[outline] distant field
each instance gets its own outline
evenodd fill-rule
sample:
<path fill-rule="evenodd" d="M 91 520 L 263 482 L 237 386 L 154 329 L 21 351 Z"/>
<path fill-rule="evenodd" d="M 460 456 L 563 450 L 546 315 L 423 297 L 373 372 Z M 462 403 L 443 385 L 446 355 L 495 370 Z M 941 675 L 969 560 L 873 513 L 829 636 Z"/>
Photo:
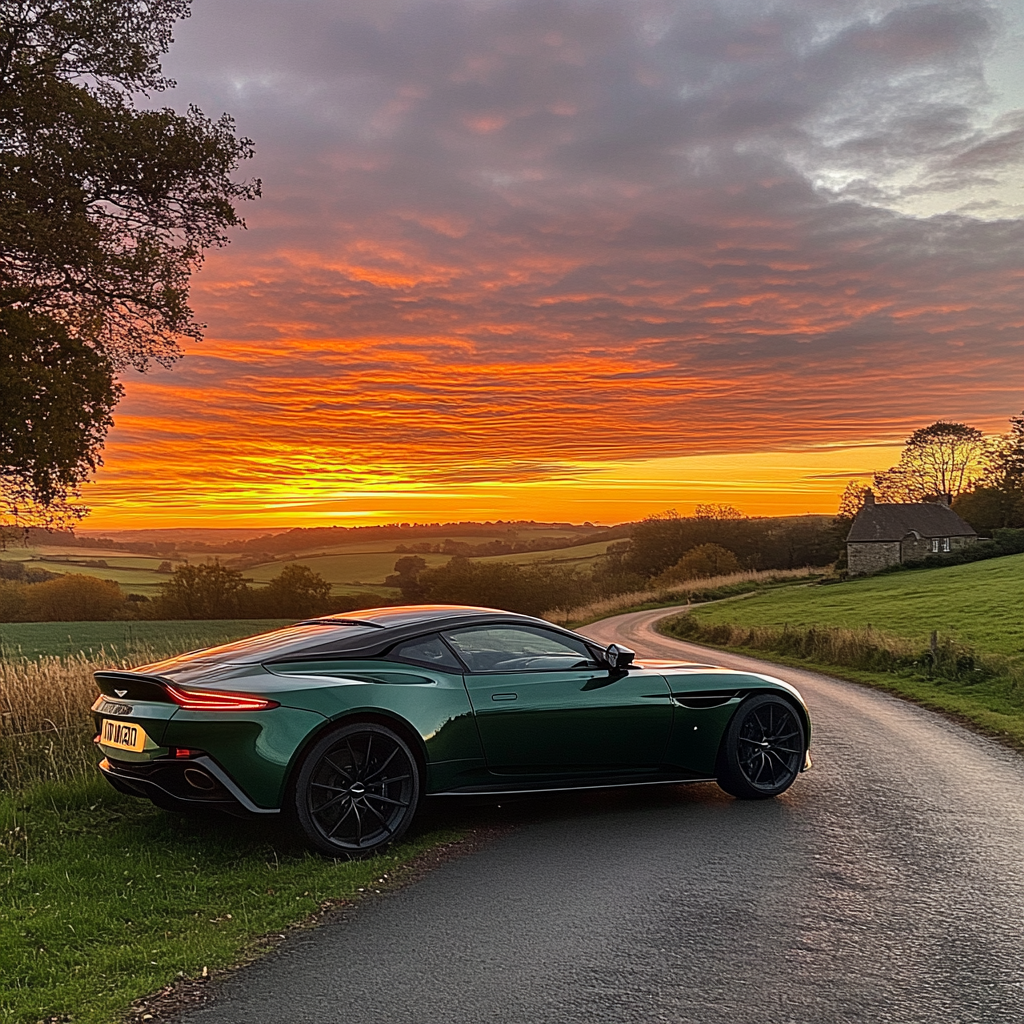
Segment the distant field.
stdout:
<path fill-rule="evenodd" d="M 393 549 L 401 542 L 396 539 L 378 539 L 355 543 L 329 545 L 289 558 L 280 558 L 241 570 L 244 577 L 257 585 L 266 584 L 290 564 L 306 565 L 330 582 L 334 595 L 348 595 L 365 592 L 392 598 L 398 591 L 383 587 L 384 578 L 393 573 L 395 561 L 403 555 Z M 90 575 L 116 582 L 126 591 L 156 598 L 168 575 L 156 571 L 165 558 L 97 548 L 56 546 L 13 547 L 0 552 L 0 559 L 16 560 L 53 573 Z M 590 568 L 606 553 L 608 541 L 509 555 L 487 556 L 480 561 L 507 561 L 522 565 L 543 564 Z M 496 539 L 511 539 L 505 527 L 495 527 L 492 532 L 470 535 L 456 533 L 434 538 L 420 538 L 434 544 L 448 540 L 476 545 Z M 514 534 L 516 541 L 563 540 L 568 544 L 578 536 L 560 529 L 518 529 Z M 229 564 L 239 553 L 197 552 L 189 556 L 194 563 L 220 557 Z M 419 555 L 432 567 L 448 563 L 451 555 L 427 553 Z M 103 560 L 106 566 L 85 566 L 80 562 Z M 173 565 L 181 564 L 179 559 L 171 559 Z M 409 538 L 408 543 L 415 543 L 418 538 Z"/>
<path fill-rule="evenodd" d="M 520 564 L 538 564 L 577 565 L 592 564 L 605 555 L 609 542 L 603 541 L 589 544 L 539 551 L 534 551 L 505 555 L 486 556 L 478 560 L 482 562 L 505 561 Z"/>
<path fill-rule="evenodd" d="M 155 572 L 158 562 L 154 561 L 152 569 L 115 566 L 109 558 L 107 566 L 88 566 L 44 559 L 35 559 L 25 565 L 55 573 L 69 575 L 85 575 L 116 582 L 125 590 L 145 593 L 150 596 L 155 596 L 158 586 L 167 580 L 168 575 Z"/>
<path fill-rule="evenodd" d="M 393 551 L 383 551 L 379 549 L 374 552 L 363 552 L 344 554 L 301 556 L 293 561 L 274 561 L 246 569 L 243 574 L 257 583 L 265 583 L 279 575 L 287 564 L 298 564 L 307 566 L 335 585 L 351 585 L 357 582 L 380 585 L 393 570 L 396 560 L 404 556 Z M 419 555 L 431 566 L 447 563 L 451 556 L 437 554 Z M 355 591 L 368 589 L 364 587 L 354 587 Z"/>
<path fill-rule="evenodd" d="M 1014 555 L 960 566 L 856 579 L 841 584 L 792 587 L 747 599 L 700 608 L 691 613 L 703 623 L 733 623 L 744 626 L 834 626 L 862 629 L 867 626 L 925 644 L 932 630 L 982 651 L 1020 658 L 1024 655 L 1024 555 Z"/>
<path fill-rule="evenodd" d="M 133 650 L 144 649 L 167 655 L 226 642 L 288 624 L 291 620 L 265 619 L 181 621 L 0 623 L 0 655 L 10 657 L 20 655 L 32 658 L 48 655 L 98 654 L 101 648 L 109 652 L 115 650 L 120 654 L 130 654 Z"/>
<path fill-rule="evenodd" d="M 496 529 L 493 533 L 466 535 L 456 533 L 433 537 L 416 537 L 405 540 L 394 539 L 330 545 L 310 549 L 312 554 L 344 554 L 366 552 L 394 552 L 394 548 L 400 544 L 410 545 L 422 542 L 433 544 L 442 544 L 447 541 L 477 545 L 494 540 L 509 540 L 510 536 L 506 531 Z M 574 538 L 560 532 L 538 530 L 540 531 L 517 531 L 515 539 L 522 542 L 540 539 L 551 540 L 564 540 L 568 545 Z M 306 557 L 303 552 L 296 552 L 300 558 Z M 395 553 L 395 557 L 400 557 L 400 553 Z"/>

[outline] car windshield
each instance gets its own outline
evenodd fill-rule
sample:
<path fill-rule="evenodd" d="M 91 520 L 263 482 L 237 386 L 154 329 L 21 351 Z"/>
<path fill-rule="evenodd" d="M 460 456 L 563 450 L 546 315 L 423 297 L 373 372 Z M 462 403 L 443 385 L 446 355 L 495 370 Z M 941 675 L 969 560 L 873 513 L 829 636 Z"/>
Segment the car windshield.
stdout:
<path fill-rule="evenodd" d="M 341 634 L 348 636 L 363 633 L 376 633 L 378 629 L 371 624 L 337 623 L 321 623 L 300 624 L 245 638 L 221 645 L 193 651 L 142 667 L 136 671 L 172 676 L 198 666 L 210 667 L 220 664 L 235 664 L 261 661 L 270 653 L 283 655 L 296 653 L 314 642 L 323 642 Z"/>
<path fill-rule="evenodd" d="M 444 635 L 458 652 L 471 671 L 504 671 L 533 668 L 542 669 L 568 668 L 578 664 L 590 664 L 591 653 L 584 642 L 537 627 L 502 625 L 472 627 L 448 632 Z"/>

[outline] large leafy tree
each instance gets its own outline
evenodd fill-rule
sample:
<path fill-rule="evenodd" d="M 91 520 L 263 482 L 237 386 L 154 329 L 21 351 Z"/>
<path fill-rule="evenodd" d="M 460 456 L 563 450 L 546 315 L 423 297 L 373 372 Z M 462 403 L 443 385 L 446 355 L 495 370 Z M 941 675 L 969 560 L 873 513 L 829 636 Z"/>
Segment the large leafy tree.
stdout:
<path fill-rule="evenodd" d="M 1006 527 L 1017 528 L 1024 527 L 1024 413 L 1010 418 L 1010 429 L 1006 434 L 993 439 L 988 450 L 984 475 L 975 485 L 962 493 L 954 506 L 956 511 L 978 531 L 987 532 Z"/>
<path fill-rule="evenodd" d="M 162 75 L 160 61 L 171 42 L 172 24 L 189 13 L 189 0 L 0 0 L 0 309 L 7 318 L 1 325 L 5 362 L 39 363 L 68 400 L 68 386 L 56 383 L 59 375 L 93 381 L 79 396 L 77 425 L 66 421 L 58 444 L 38 442 L 56 435 L 39 427 L 39 396 L 26 388 L 5 402 L 0 482 L 7 504 L 31 500 L 47 509 L 57 507 L 96 463 L 118 392 L 113 376 L 128 365 L 142 370 L 154 360 L 167 364 L 179 355 L 181 339 L 199 339 L 203 332 L 188 303 L 189 281 L 207 249 L 227 243 L 227 229 L 243 226 L 235 204 L 259 194 L 259 181 L 237 182 L 231 178 L 239 163 L 253 154 L 250 140 L 237 137 L 228 115 L 212 121 L 194 107 L 183 113 L 148 105 L 148 98 L 174 84 Z M 65 461 L 50 461 L 55 446 Z"/>
<path fill-rule="evenodd" d="M 986 449 L 985 437 L 980 430 L 962 423 L 939 421 L 914 431 L 908 439 L 898 465 L 874 476 L 875 491 L 880 499 L 887 502 L 908 502 L 923 501 L 945 496 L 955 498 L 969 487 L 972 481 L 981 471 Z"/>
<path fill-rule="evenodd" d="M 1024 411 L 1018 416 L 1010 417 L 1010 430 L 995 441 L 990 452 L 984 483 L 988 486 L 1007 491 L 1024 491 Z"/>

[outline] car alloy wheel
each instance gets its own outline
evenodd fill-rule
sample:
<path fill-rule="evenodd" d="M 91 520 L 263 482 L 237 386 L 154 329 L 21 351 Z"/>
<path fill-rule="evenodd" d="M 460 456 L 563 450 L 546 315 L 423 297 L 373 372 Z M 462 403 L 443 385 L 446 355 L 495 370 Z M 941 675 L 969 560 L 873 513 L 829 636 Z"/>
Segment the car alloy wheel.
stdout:
<path fill-rule="evenodd" d="M 361 722 L 343 726 L 327 733 L 312 747 L 300 770 L 295 785 L 295 809 L 299 823 L 311 845 L 319 851 L 335 856 L 362 857 L 378 852 L 403 834 L 415 815 L 421 791 L 420 772 L 416 759 L 405 741 L 391 728 L 372 722 Z"/>
<path fill-rule="evenodd" d="M 777 796 L 791 785 L 799 773 L 806 747 L 804 727 L 796 710 L 788 701 L 773 694 L 761 694 L 750 697 L 739 706 L 724 735 L 718 762 L 718 783 L 728 793 L 740 799 L 762 799 Z"/>

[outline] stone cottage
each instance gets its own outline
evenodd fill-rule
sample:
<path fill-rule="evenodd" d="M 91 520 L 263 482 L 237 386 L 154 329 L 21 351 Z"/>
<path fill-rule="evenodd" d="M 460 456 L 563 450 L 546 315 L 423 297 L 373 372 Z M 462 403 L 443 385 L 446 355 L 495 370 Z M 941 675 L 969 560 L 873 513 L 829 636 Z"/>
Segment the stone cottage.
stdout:
<path fill-rule="evenodd" d="M 977 533 L 950 508 L 947 501 L 916 503 L 877 503 L 869 489 L 862 507 L 854 519 L 847 538 L 848 569 L 851 576 L 872 573 L 889 566 L 923 558 L 928 555 L 952 553 L 977 542 Z"/>

